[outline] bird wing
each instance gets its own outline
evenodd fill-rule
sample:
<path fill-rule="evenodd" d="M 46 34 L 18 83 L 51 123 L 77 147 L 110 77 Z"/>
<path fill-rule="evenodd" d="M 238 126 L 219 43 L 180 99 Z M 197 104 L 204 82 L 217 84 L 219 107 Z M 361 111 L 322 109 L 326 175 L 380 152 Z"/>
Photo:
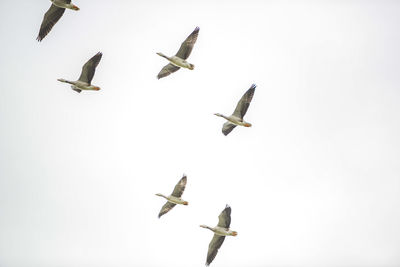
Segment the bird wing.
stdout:
<path fill-rule="evenodd" d="M 214 234 L 213 238 L 210 243 L 209 246 L 207 256 L 206 266 L 210 265 L 212 261 L 213 261 L 217 254 L 219 249 L 222 245 L 225 239 L 225 236 L 221 236 Z"/>
<path fill-rule="evenodd" d="M 82 71 L 80 76 L 78 80 L 90 84 L 92 80 L 95 73 L 96 68 L 98 65 L 102 57 L 102 53 L 100 52 L 98 52 L 98 53 L 86 62 L 82 68 Z"/>
<path fill-rule="evenodd" d="M 239 101 L 237 105 L 233 114 L 233 115 L 242 119 L 244 119 L 243 118 L 247 111 L 254 94 L 256 86 L 255 84 L 252 84 L 250 88 L 247 91 L 242 97 Z"/>
<path fill-rule="evenodd" d="M 164 204 L 159 213 L 158 218 L 159 218 L 163 215 L 170 211 L 176 204 L 169 202 L 168 202 Z"/>
<path fill-rule="evenodd" d="M 175 197 L 181 197 L 185 189 L 187 181 L 187 177 L 185 174 L 176 185 L 171 195 Z"/>
<path fill-rule="evenodd" d="M 222 211 L 218 217 L 219 219 L 218 226 L 221 227 L 229 229 L 228 228 L 230 227 L 231 219 L 231 207 L 228 205 L 226 205 L 225 209 Z"/>
<path fill-rule="evenodd" d="M 45 14 L 43 20 L 41 24 L 39 33 L 36 39 L 40 42 L 50 31 L 53 27 L 58 21 L 61 18 L 65 11 L 65 8 L 60 8 L 52 4 L 51 6 Z"/>
<path fill-rule="evenodd" d="M 199 27 L 196 27 L 195 29 L 186 39 L 181 45 L 181 46 L 176 55 L 178 57 L 183 59 L 187 59 L 191 53 L 191 52 L 196 41 L 198 36 L 199 31 Z"/>
<path fill-rule="evenodd" d="M 168 64 L 162 68 L 162 69 L 159 73 L 157 77 L 159 79 L 167 76 L 170 75 L 170 74 L 175 72 L 181 68 L 179 67 L 178 67 L 170 63 Z"/>
<path fill-rule="evenodd" d="M 227 123 L 226 121 L 223 125 L 222 131 L 225 136 L 227 136 L 236 126 L 236 125 L 231 123 L 227 121 Z"/>

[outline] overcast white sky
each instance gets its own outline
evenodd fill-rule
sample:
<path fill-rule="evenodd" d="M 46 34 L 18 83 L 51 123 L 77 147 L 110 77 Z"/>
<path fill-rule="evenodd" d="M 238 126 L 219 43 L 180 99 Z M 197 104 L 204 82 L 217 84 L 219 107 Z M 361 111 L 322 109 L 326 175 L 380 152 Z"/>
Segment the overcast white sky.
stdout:
<path fill-rule="evenodd" d="M 0 34 L 1 38 L 0 51 L 0 267 L 13 267 L 204 266 L 212 232 L 199 228 L 199 224 L 217 225 L 219 212 L 229 203 L 232 208 L 232 229 L 238 231 L 238 237 L 228 237 L 211 266 L 229 267 L 400 266 L 400 94 L 399 90 L 400 78 L 400 1 L 167 1 L 77 0 L 73 2 L 82 9 L 77 12 L 68 10 L 41 44 L 35 40 L 45 11 L 50 7 L 50 0 L 0 0 Z M 181 43 L 197 25 L 201 32 L 189 61 L 197 66 L 194 71 L 183 69 L 161 80 L 155 78 L 167 61 L 154 53 L 175 54 Z M 218 112 L 229 115 L 242 95 L 254 82 L 258 87 L 245 119 L 254 125 L 250 128 L 237 127 L 227 138 L 220 133 L 224 120 L 212 114 Z M 78 94 L 56 78 L 77 79 L 84 63 L 99 50 L 104 54 L 93 80 L 103 90 Z M 190 206 L 178 206 L 160 219 L 156 217 L 164 201 L 154 193 L 169 194 L 184 172 L 188 175 L 188 184 L 183 196 Z"/>

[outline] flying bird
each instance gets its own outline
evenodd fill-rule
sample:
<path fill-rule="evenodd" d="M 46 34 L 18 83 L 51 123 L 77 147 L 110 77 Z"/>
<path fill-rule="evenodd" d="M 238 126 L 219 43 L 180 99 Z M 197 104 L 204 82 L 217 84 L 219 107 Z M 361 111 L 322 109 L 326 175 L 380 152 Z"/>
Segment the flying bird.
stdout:
<path fill-rule="evenodd" d="M 102 53 L 98 51 L 98 53 L 86 62 L 82 68 L 82 71 L 80 76 L 78 80 L 76 81 L 70 81 L 63 79 L 58 79 L 58 81 L 71 84 L 71 88 L 75 91 L 79 93 L 83 90 L 96 90 L 96 91 L 100 90 L 100 87 L 92 85 L 91 86 L 91 82 L 95 73 L 96 68 L 98 65 L 102 57 Z"/>
<path fill-rule="evenodd" d="M 216 256 L 225 239 L 225 236 L 236 236 L 238 232 L 230 230 L 229 229 L 231 221 L 231 207 L 227 204 L 225 208 L 221 213 L 220 212 L 218 225 L 215 227 L 210 227 L 206 225 L 200 225 L 200 227 L 208 229 L 214 232 L 214 236 L 209 245 L 208 251 L 207 255 L 206 266 L 210 265 Z"/>
<path fill-rule="evenodd" d="M 159 193 L 155 194 L 166 199 L 167 199 L 167 203 L 164 204 L 159 213 L 158 218 L 170 211 L 176 204 L 188 205 L 188 202 L 181 199 L 181 197 L 185 189 L 187 181 L 187 176 L 184 174 L 183 176 L 176 185 L 171 195 L 169 196 L 165 196 Z"/>
<path fill-rule="evenodd" d="M 53 27 L 58 21 L 61 18 L 65 11 L 65 9 L 69 9 L 77 11 L 79 10 L 79 8 L 73 4 L 71 4 L 71 0 L 51 0 L 52 4 L 48 11 L 45 13 L 40 29 L 37 39 L 40 43 L 43 39 L 50 31 Z"/>
<path fill-rule="evenodd" d="M 255 84 L 252 84 L 250 88 L 247 91 L 242 97 L 238 103 L 232 115 L 228 116 L 218 113 L 213 114 L 220 117 L 221 117 L 227 120 L 228 121 L 224 123 L 222 130 L 222 132 L 226 137 L 237 125 L 246 127 L 250 127 L 253 125 L 252 124 L 245 121 L 243 119 L 247 111 L 254 94 L 256 86 Z"/>
<path fill-rule="evenodd" d="M 167 59 L 170 63 L 163 67 L 159 73 L 157 77 L 159 79 L 167 76 L 176 71 L 180 69 L 180 67 L 186 68 L 192 70 L 194 69 L 194 65 L 186 61 L 190 54 L 197 39 L 199 31 L 199 27 L 196 27 L 194 31 L 190 34 L 182 44 L 179 50 L 175 56 L 169 57 L 161 53 L 157 53 L 158 55 Z"/>

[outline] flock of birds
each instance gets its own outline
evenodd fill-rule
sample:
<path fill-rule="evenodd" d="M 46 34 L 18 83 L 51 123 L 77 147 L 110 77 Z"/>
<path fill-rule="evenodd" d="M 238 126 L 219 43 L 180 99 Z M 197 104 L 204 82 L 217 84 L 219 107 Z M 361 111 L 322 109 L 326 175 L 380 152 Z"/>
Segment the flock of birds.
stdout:
<path fill-rule="evenodd" d="M 195 44 L 199 33 L 199 27 L 196 27 L 194 31 L 189 35 L 181 45 L 177 53 L 173 56 L 169 57 L 161 53 L 156 53 L 170 62 L 163 67 L 157 76 L 158 79 L 165 77 L 175 72 L 181 68 L 194 69 L 194 65 L 186 61 L 190 55 Z M 226 236 L 236 236 L 238 232 L 230 230 L 231 216 L 231 207 L 227 205 L 218 217 L 219 221 L 217 226 L 211 227 L 204 225 L 200 225 L 200 227 L 208 229 L 215 233 L 209 245 L 206 263 L 207 267 L 213 261 L 224 241 Z M 213 114 L 223 118 L 227 121 L 223 124 L 222 133 L 226 136 L 237 126 L 252 127 L 251 123 L 244 121 L 243 117 L 245 116 L 254 94 L 256 85 L 252 84 L 239 101 L 232 115 L 228 116 L 218 113 Z M 37 39 L 38 41 L 42 41 L 62 16 L 66 9 L 78 11 L 78 7 L 71 3 L 71 0 L 51 0 L 52 4 L 44 16 Z M 93 90 L 97 91 L 101 88 L 91 84 L 96 69 L 102 57 L 102 53 L 100 52 L 91 58 L 83 65 L 80 77 L 77 81 L 72 81 L 64 79 L 58 79 L 58 81 L 70 84 L 72 89 L 79 93 L 83 90 Z M 165 198 L 167 201 L 161 209 L 158 216 L 159 218 L 168 212 L 177 205 L 188 205 L 188 202 L 181 198 L 186 186 L 188 176 L 184 175 L 176 185 L 171 195 L 167 196 L 159 193 L 155 195 Z"/>

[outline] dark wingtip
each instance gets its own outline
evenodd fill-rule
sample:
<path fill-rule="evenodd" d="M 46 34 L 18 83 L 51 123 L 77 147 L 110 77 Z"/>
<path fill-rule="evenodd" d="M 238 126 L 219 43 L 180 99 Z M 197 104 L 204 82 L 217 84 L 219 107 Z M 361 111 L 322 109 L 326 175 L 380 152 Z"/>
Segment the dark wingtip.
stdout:
<path fill-rule="evenodd" d="M 36 40 L 39 42 L 40 42 L 44 39 L 39 36 L 37 36 Z"/>
<path fill-rule="evenodd" d="M 257 85 L 253 83 L 250 88 L 250 89 L 254 89 L 258 86 Z"/>

